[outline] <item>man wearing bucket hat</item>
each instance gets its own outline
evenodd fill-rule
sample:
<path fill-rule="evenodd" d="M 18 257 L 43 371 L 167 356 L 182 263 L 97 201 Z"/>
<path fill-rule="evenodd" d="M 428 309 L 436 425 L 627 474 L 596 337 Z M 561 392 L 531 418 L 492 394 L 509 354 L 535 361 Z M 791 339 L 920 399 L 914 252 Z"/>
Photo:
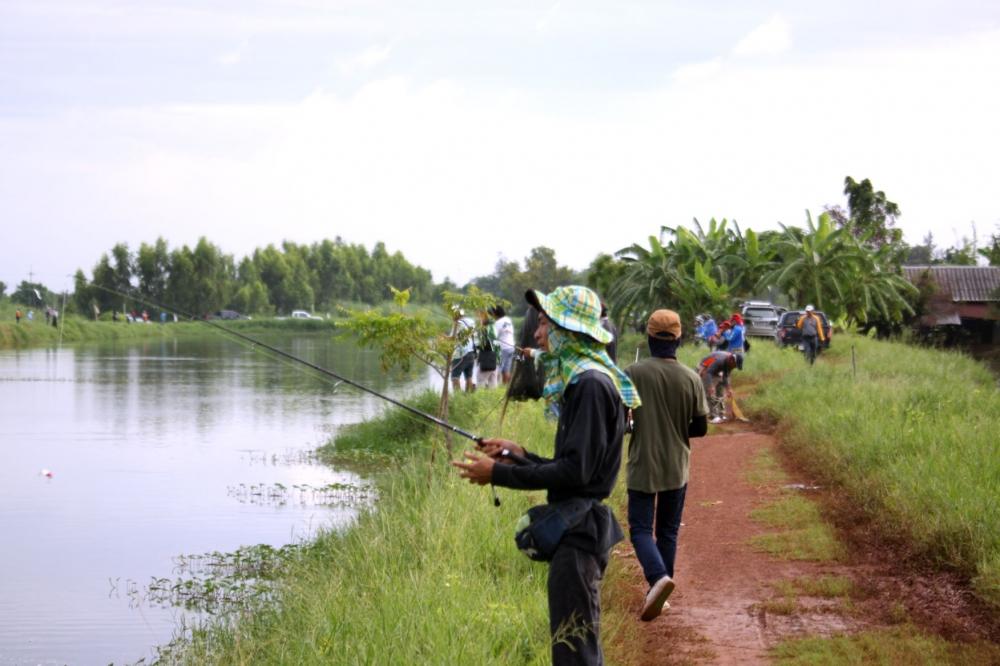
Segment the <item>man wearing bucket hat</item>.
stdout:
<path fill-rule="evenodd" d="M 554 455 L 551 459 L 532 454 L 516 443 L 500 439 L 484 439 L 481 445 L 484 456 L 466 452 L 466 462 L 452 462 L 470 482 L 527 490 L 547 489 L 547 507 L 584 505 L 585 510 L 567 526 L 549 562 L 548 592 L 553 664 L 602 664 L 599 587 L 611 547 L 624 536 L 610 508 L 601 502 L 610 495 L 620 469 L 626 409 L 642 404 L 630 378 L 612 362 L 604 348 L 612 336 L 600 325 L 601 304 L 595 292 L 581 286 L 560 287 L 548 294 L 528 290 L 526 300 L 539 311 L 539 326 L 535 335 L 547 377 L 542 396 L 558 419 Z M 509 464 L 515 457 L 520 464 Z"/>
<path fill-rule="evenodd" d="M 706 435 L 708 410 L 704 386 L 696 373 L 677 361 L 676 354 L 682 331 L 679 315 L 672 310 L 660 309 L 652 313 L 647 322 L 647 341 L 651 356 L 625 369 L 643 397 L 643 405 L 633 411 L 634 429 L 629 443 L 627 467 L 628 515 L 630 538 L 649 587 L 640 614 L 642 621 L 651 621 L 660 614 L 674 588 L 673 578 L 677 541 L 689 475 L 690 438 Z"/>

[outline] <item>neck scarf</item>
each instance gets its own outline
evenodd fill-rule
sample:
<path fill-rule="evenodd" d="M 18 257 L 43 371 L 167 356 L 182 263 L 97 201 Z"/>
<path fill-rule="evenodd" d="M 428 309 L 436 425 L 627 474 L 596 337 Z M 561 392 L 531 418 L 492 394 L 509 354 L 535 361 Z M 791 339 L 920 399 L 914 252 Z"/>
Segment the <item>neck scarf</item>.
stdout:
<path fill-rule="evenodd" d="M 550 324 L 548 336 L 550 350 L 542 355 L 542 362 L 546 378 L 543 393 L 550 413 L 557 415 L 558 405 L 567 387 L 575 381 L 580 374 L 589 370 L 599 371 L 611 379 L 622 401 L 627 407 L 635 408 L 641 405 L 641 400 L 631 379 L 610 359 L 603 345 L 585 335 L 563 329 Z"/>

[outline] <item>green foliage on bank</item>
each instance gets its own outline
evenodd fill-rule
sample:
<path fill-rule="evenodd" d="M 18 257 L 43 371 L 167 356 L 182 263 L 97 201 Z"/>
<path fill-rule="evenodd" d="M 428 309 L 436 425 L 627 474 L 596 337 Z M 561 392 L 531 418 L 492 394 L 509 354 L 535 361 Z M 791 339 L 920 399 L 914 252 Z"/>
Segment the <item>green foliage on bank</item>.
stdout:
<path fill-rule="evenodd" d="M 397 409 L 369 422 L 345 428 L 320 454 L 341 464 L 364 463 L 378 484 L 379 499 L 348 529 L 323 533 L 293 566 L 274 603 L 236 625 L 199 632 L 184 658 L 185 663 L 351 664 L 548 664 L 549 656 L 545 565 L 529 561 L 513 545 L 513 524 L 530 505 L 544 501 L 544 494 L 498 490 L 503 505 L 494 507 L 488 487 L 473 486 L 460 479 L 444 457 L 440 430 Z M 537 403 L 511 403 L 503 435 L 539 452 L 551 452 L 553 429 Z M 502 390 L 488 390 L 454 397 L 452 420 L 469 431 L 497 434 Z M 420 409 L 433 410 L 438 398 L 428 392 L 409 402 Z M 456 449 L 470 450 L 470 441 L 455 439 Z M 616 626 L 614 616 L 607 617 L 606 626 Z M 435 446 L 435 463 L 428 462 Z"/>
<path fill-rule="evenodd" d="M 768 413 L 781 423 L 783 444 L 811 471 L 847 492 L 855 505 L 886 534 L 904 537 L 929 559 L 970 576 L 979 595 L 1000 606 L 1000 480 L 1000 398 L 995 379 L 984 366 L 963 355 L 841 334 L 811 369 L 794 350 L 778 350 L 770 345 L 756 345 L 748 360 L 748 374 L 759 374 L 749 405 L 758 417 Z"/>

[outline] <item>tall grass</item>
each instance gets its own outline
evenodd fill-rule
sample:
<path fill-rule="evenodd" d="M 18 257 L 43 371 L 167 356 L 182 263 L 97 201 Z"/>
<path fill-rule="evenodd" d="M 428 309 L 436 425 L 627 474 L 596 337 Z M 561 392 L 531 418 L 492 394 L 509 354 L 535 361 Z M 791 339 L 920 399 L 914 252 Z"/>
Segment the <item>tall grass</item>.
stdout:
<path fill-rule="evenodd" d="M 793 453 L 815 472 L 843 488 L 860 510 L 871 516 L 882 529 L 911 541 L 919 551 L 943 564 L 968 574 L 982 597 L 1000 606 L 1000 393 L 988 369 L 962 354 L 921 348 L 842 334 L 811 369 L 794 350 L 779 350 L 768 344 L 755 345 L 747 363 L 748 377 L 758 385 L 748 405 L 754 410 L 771 414 L 782 424 L 783 440 Z M 850 353 L 855 348 L 856 370 Z"/>
<path fill-rule="evenodd" d="M 238 624 L 201 631 L 182 659 L 185 663 L 368 664 L 546 664 L 550 658 L 546 593 L 547 566 L 529 561 L 513 545 L 513 524 L 530 505 L 544 501 L 544 494 L 498 490 L 503 504 L 495 509 L 488 489 L 463 482 L 439 454 L 434 465 L 428 463 L 430 450 L 442 433 L 395 409 L 382 418 L 346 429 L 323 454 L 341 460 L 380 464 L 378 505 L 363 513 L 352 528 L 322 534 L 295 565 L 273 608 L 244 618 Z M 551 451 L 552 425 L 544 420 L 537 405 L 511 403 L 504 435 L 538 452 Z M 473 431 L 495 434 L 500 390 L 455 396 L 452 420 Z M 428 410 L 436 404 L 436 396 L 425 394 L 415 404 Z M 468 441 L 455 443 L 468 451 Z"/>

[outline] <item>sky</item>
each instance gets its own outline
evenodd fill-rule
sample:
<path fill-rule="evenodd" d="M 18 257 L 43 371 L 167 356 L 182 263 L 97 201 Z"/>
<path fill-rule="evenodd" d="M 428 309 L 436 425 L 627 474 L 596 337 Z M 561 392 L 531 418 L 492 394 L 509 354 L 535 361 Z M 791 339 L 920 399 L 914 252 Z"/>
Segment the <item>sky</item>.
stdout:
<path fill-rule="evenodd" d="M 371 248 L 377 242 L 457 284 L 493 272 L 498 259 L 521 260 L 536 246 L 552 247 L 560 263 L 581 270 L 599 253 L 611 253 L 674 226 L 725 218 L 758 231 L 803 225 L 827 206 L 845 206 L 844 178 L 868 179 L 902 209 L 898 224 L 913 245 L 932 232 L 937 246 L 948 247 L 977 232 L 982 241 L 1000 228 L 1000 5 L 993 0 L 788 2 L 698 1 L 603 2 L 279 0 L 0 0 L 0 278 L 12 291 L 23 279 L 41 282 L 53 290 L 73 289 L 71 275 L 81 267 L 88 276 L 102 255 L 122 241 L 134 250 L 163 236 L 171 249 L 195 244 L 202 235 L 238 260 L 265 245 L 339 238 Z"/>

